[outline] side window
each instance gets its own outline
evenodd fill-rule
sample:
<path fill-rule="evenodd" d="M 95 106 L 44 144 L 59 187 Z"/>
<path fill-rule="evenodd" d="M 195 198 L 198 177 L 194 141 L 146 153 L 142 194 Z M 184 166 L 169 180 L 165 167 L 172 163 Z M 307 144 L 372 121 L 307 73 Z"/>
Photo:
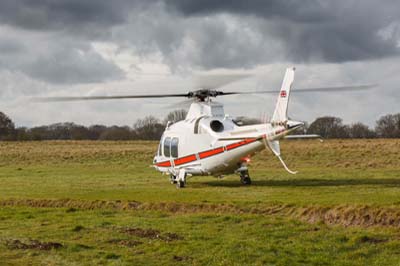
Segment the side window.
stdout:
<path fill-rule="evenodd" d="M 166 157 L 170 157 L 170 148 L 171 138 L 168 137 L 164 139 L 164 156 Z"/>
<path fill-rule="evenodd" d="M 171 142 L 171 156 L 175 158 L 179 157 L 178 156 L 178 147 L 179 139 L 177 138 L 173 138 Z"/>

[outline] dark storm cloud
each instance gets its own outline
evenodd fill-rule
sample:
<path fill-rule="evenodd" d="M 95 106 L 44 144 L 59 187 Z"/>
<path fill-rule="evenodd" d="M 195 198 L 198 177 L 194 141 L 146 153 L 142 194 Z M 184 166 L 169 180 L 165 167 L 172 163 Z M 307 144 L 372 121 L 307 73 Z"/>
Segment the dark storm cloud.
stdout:
<path fill-rule="evenodd" d="M 90 42 L 96 40 L 106 40 L 112 26 L 123 24 L 132 6 L 144 6 L 138 2 L 119 0 L 113 1 L 101 0 L 97 1 L 81 0 L 56 1 L 50 0 L 2 0 L 0 4 L 0 68 L 23 73 L 35 79 L 56 84 L 71 84 L 97 82 L 123 78 L 124 74 L 114 63 L 103 58 L 90 46 Z"/>
<path fill-rule="evenodd" d="M 91 45 L 84 41 L 58 35 L 58 34 L 53 35 L 30 33 L 1 28 L 0 31 L 0 70 L 6 70 L 23 74 L 40 81 L 48 82 L 54 84 L 71 84 L 101 82 L 111 80 L 120 79 L 124 77 L 124 72 L 113 63 L 105 59 L 95 51 Z"/>
<path fill-rule="evenodd" d="M 69 84 L 86 83 L 103 82 L 108 80 L 121 79 L 124 75 L 121 69 L 109 62 L 103 59 L 101 56 L 91 49 L 86 50 L 68 49 L 61 48 L 54 51 L 50 54 L 40 56 L 33 61 L 26 64 L 21 67 L 22 71 L 35 78 L 52 83 L 61 84 Z"/>
<path fill-rule="evenodd" d="M 173 8 L 187 16 L 196 15 L 201 15 L 214 14 L 222 12 L 230 12 L 240 14 L 254 15 L 266 18 L 284 18 L 296 22 L 316 22 L 332 17 L 331 13 L 327 6 L 323 1 L 309 0 L 296 1 L 294 0 L 264 0 L 242 1 L 222 0 L 218 1 L 208 0 L 199 1 L 193 0 L 170 0 L 166 2 Z"/>
<path fill-rule="evenodd" d="M 74 28 L 79 28 L 89 26 L 94 26 L 98 28 L 102 28 L 123 23 L 127 15 L 130 11 L 131 7 L 136 6 L 141 6 L 140 1 L 118 0 L 108 1 L 110 0 L 48 0 L 2 0 L 0 3 L 0 22 L 3 23 L 27 29 L 33 29 L 40 30 Z"/>
<path fill-rule="evenodd" d="M 381 58 L 399 54 L 398 41 L 398 36 L 387 36 L 383 38 L 380 32 L 393 23 L 399 23 L 400 6 L 397 1 L 348 0 L 336 1 L 306 0 L 302 1 L 286 0 L 272 0 L 236 1 L 222 0 L 218 1 L 208 0 L 200 1 L 192 0 L 172 0 L 167 2 L 170 10 L 174 10 L 186 17 L 193 17 L 208 16 L 223 13 L 229 13 L 241 16 L 254 16 L 262 19 L 255 30 L 265 33 L 264 38 L 276 38 L 282 41 L 286 51 L 286 59 L 290 61 L 301 62 L 319 61 L 338 62 Z"/>
<path fill-rule="evenodd" d="M 14 44 L 5 38 L 0 38 L 0 67 L 20 71 L 33 78 L 53 83 L 70 84 L 105 81 L 123 77 L 122 71 L 112 62 L 105 59 L 90 47 L 91 43 L 98 41 L 112 44 L 146 60 L 155 54 L 162 56 L 162 62 L 175 69 L 251 68 L 258 65 L 279 62 L 309 63 L 358 61 L 395 56 L 399 55 L 399 37 L 398 30 L 400 7 L 397 1 L 347 0 L 330 1 L 314 0 L 255 0 L 251 1 L 205 0 L 149 0 L 145 1 L 115 0 L 1 0 L 0 5 L 0 25 L 19 31 L 21 36 Z M 30 35 L 25 36 L 26 31 L 42 35 L 39 39 Z M 68 38 L 68 44 L 63 43 Z"/>

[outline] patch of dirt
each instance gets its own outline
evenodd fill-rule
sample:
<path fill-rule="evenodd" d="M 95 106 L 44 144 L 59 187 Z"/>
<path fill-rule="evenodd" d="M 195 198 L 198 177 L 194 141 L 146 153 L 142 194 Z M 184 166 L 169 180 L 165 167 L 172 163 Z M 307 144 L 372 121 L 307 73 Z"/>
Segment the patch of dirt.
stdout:
<path fill-rule="evenodd" d="M 179 262 L 186 261 L 190 261 L 194 258 L 192 258 L 188 256 L 180 256 L 174 255 L 172 258 L 173 260 Z"/>
<path fill-rule="evenodd" d="M 304 221 L 314 223 L 322 222 L 329 225 L 356 226 L 368 227 L 373 226 L 391 226 L 400 227 L 400 208 L 381 207 L 383 208 L 359 205 L 360 206 L 346 206 L 324 207 L 313 207 L 303 208 L 295 212 L 294 216 L 299 218 Z"/>
<path fill-rule="evenodd" d="M 364 236 L 359 239 L 360 244 L 361 243 L 367 243 L 376 244 L 388 242 L 388 240 L 386 239 L 382 239 L 366 236 Z"/>
<path fill-rule="evenodd" d="M 110 254 L 106 254 L 105 258 L 111 260 L 116 260 L 120 258 L 121 256 L 114 253 L 108 253 Z"/>
<path fill-rule="evenodd" d="M 160 238 L 160 231 L 152 229 L 131 228 L 130 228 L 126 228 L 122 230 L 122 232 L 139 237 L 144 238 L 152 239 L 156 239 Z"/>
<path fill-rule="evenodd" d="M 91 201 L 66 199 L 54 200 L 46 199 L 42 200 L 30 199 L 8 199 L 6 200 L 0 200 L 0 207 L 23 206 L 38 208 L 69 208 L 88 210 L 97 209 L 120 210 L 159 211 L 176 214 L 198 213 L 209 214 L 244 214 L 267 215 L 281 215 L 301 220 L 312 224 L 321 222 L 330 225 L 355 226 L 369 227 L 372 226 L 383 226 L 400 227 L 400 206 L 395 206 L 376 207 L 365 205 L 357 205 L 317 206 L 302 207 L 288 204 L 277 204 L 254 207 L 240 207 L 233 204 L 217 203 L 177 203 L 171 202 L 149 203 L 145 203 L 134 201 L 105 201 L 99 200 Z M 162 239 L 166 241 L 173 241 L 177 237 L 173 234 L 161 234 L 158 230 L 132 228 L 125 233 L 136 234 L 140 237 L 157 239 Z"/>
<path fill-rule="evenodd" d="M 320 231 L 320 228 L 318 227 L 314 227 L 306 229 L 306 231 L 311 232 L 316 232 Z"/>
<path fill-rule="evenodd" d="M 58 249 L 62 247 L 64 246 L 60 243 L 54 242 L 41 242 L 37 240 L 30 240 L 27 242 L 22 242 L 21 240 L 15 239 L 11 239 L 13 240 L 6 240 L 5 245 L 10 249 L 28 249 L 45 250 Z"/>
<path fill-rule="evenodd" d="M 174 233 L 167 233 L 161 234 L 161 232 L 157 230 L 153 229 L 132 228 L 125 228 L 121 230 L 121 231 L 130 235 L 133 235 L 142 238 L 153 239 L 157 239 L 162 240 L 168 242 L 177 240 L 181 240 L 184 238 Z"/>
<path fill-rule="evenodd" d="M 80 249 L 92 249 L 93 247 L 83 244 L 76 244 L 75 246 Z"/>
<path fill-rule="evenodd" d="M 86 228 L 82 227 L 84 226 L 79 225 L 75 226 L 72 230 L 74 232 L 79 232 L 83 230 L 84 229 Z"/>
<path fill-rule="evenodd" d="M 71 207 L 67 209 L 66 212 L 69 213 L 75 212 L 78 210 L 75 208 Z"/>
<path fill-rule="evenodd" d="M 134 240 L 125 240 L 117 239 L 113 239 L 106 242 L 109 242 L 107 243 L 116 244 L 121 246 L 130 247 L 135 247 L 139 245 L 143 244 L 143 242 Z"/>
<path fill-rule="evenodd" d="M 175 233 L 165 233 L 163 236 L 163 240 L 168 241 L 183 240 L 183 237 L 178 235 Z"/>

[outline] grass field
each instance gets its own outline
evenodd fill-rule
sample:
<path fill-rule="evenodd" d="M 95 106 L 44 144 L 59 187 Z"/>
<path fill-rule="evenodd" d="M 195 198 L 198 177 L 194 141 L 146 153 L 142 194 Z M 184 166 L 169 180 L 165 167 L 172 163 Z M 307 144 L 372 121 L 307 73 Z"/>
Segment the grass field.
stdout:
<path fill-rule="evenodd" d="M 211 177 L 191 177 L 186 188 L 179 190 L 169 183 L 169 178 L 156 172 L 150 165 L 157 146 L 157 142 L 52 142 L 0 143 L 0 265 L 400 265 L 400 140 L 330 140 L 323 143 L 316 141 L 289 141 L 282 143 L 282 152 L 290 168 L 300 171 L 294 176 L 287 174 L 270 152 L 264 151 L 253 158 L 250 170 L 253 186 L 240 186 L 239 177 L 234 175 L 219 179 Z"/>

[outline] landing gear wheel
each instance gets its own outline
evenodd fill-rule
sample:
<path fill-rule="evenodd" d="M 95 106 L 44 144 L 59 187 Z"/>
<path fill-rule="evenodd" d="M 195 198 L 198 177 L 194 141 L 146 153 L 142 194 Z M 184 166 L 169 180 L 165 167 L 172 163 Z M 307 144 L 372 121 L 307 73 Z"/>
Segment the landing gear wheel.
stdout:
<path fill-rule="evenodd" d="M 251 181 L 250 177 L 243 177 L 245 178 L 241 178 L 241 183 L 244 185 L 251 185 Z"/>
<path fill-rule="evenodd" d="M 172 175 L 170 175 L 170 180 L 171 184 L 177 184 L 176 176 Z"/>
<path fill-rule="evenodd" d="M 185 186 L 185 182 L 180 180 L 180 182 L 179 180 L 176 184 L 177 188 L 184 188 Z"/>
<path fill-rule="evenodd" d="M 244 171 L 240 173 L 240 180 L 243 185 L 250 185 L 251 183 L 251 181 L 248 171 Z"/>
<path fill-rule="evenodd" d="M 186 183 L 186 173 L 184 172 L 182 173 L 180 173 L 177 178 L 176 181 L 176 187 L 179 188 L 184 188 Z"/>

